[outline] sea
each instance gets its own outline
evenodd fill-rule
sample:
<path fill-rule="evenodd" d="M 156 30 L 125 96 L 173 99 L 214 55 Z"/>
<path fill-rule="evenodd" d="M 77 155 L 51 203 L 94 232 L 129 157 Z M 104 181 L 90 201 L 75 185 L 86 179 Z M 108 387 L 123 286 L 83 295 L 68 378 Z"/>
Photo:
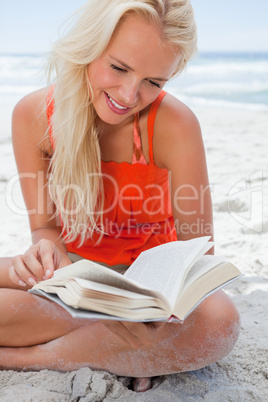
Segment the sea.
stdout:
<path fill-rule="evenodd" d="M 201 52 L 190 61 L 185 71 L 180 74 L 180 76 L 172 80 L 166 85 L 166 89 L 184 102 L 189 105 L 199 105 L 213 107 L 232 107 L 263 110 L 268 111 L 268 53 L 203 53 Z M 0 54 L 0 97 L 1 103 L 9 99 L 14 101 L 21 98 L 28 93 L 46 85 L 46 81 L 44 73 L 45 54 Z"/>

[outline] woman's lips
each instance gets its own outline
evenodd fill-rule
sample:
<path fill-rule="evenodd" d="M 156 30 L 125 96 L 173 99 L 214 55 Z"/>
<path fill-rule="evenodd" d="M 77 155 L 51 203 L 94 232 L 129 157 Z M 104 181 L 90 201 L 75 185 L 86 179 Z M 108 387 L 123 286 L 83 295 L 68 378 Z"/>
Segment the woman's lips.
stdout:
<path fill-rule="evenodd" d="M 130 110 L 130 108 L 123 106 L 118 103 L 105 92 L 104 91 L 106 100 L 108 106 L 113 112 L 122 115 L 120 114 L 125 114 L 129 112 Z"/>

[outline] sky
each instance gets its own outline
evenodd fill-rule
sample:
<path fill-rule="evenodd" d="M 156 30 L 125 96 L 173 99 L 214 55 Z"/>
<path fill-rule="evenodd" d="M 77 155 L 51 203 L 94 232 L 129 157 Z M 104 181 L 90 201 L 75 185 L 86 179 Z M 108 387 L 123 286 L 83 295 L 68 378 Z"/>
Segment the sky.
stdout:
<path fill-rule="evenodd" d="M 198 43 L 199 51 L 237 52 L 256 51 L 254 52 L 264 51 L 268 52 L 268 26 L 267 22 L 268 10 L 268 0 L 192 0 L 198 28 Z M 52 42 L 57 39 L 59 26 L 79 7 L 83 4 L 86 0 L 0 0 L 0 53 L 41 53 L 49 51 Z"/>

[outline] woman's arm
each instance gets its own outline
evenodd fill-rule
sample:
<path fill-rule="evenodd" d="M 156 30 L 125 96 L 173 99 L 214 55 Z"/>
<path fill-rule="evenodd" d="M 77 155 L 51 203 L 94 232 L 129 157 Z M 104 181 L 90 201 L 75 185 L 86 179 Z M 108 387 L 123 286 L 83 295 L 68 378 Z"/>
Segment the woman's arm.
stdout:
<path fill-rule="evenodd" d="M 12 134 L 13 146 L 23 195 L 28 212 L 33 244 L 25 254 L 14 258 L 12 267 L 10 269 L 10 276 L 13 282 L 32 285 L 36 281 L 53 275 L 53 271 L 61 266 L 68 265 L 70 261 L 67 256 L 67 252 L 65 244 L 60 235 L 61 229 L 56 220 L 53 216 L 55 212 L 55 206 L 51 200 L 47 186 L 47 178 L 52 150 L 46 134 L 48 126 L 47 123 L 45 97 L 48 89 L 42 89 L 31 94 L 22 99 L 16 106 L 13 113 L 12 126 Z"/>
<path fill-rule="evenodd" d="M 172 209 L 179 240 L 187 240 L 195 237 L 206 236 L 211 236 L 213 241 L 213 219 L 211 195 L 208 177 L 205 153 L 199 122 L 191 110 L 175 98 L 170 95 L 166 95 L 161 105 L 156 120 L 154 139 L 154 153 L 155 161 L 157 165 L 168 170 L 170 174 L 170 185 Z M 213 253 L 213 249 L 209 252 Z"/>

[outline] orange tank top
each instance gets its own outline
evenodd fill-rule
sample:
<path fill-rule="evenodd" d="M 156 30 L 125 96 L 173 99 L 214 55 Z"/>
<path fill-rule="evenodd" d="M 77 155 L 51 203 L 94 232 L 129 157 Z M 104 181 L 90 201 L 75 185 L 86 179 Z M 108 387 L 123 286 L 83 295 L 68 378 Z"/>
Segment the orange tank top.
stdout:
<path fill-rule="evenodd" d="M 146 161 L 142 149 L 138 114 L 134 115 L 133 132 L 133 155 L 131 164 L 127 162 L 118 163 L 113 161 L 107 162 L 102 161 L 102 168 L 104 191 L 104 201 L 103 222 L 105 235 L 94 232 L 92 238 L 88 237 L 80 248 L 78 239 L 72 242 L 67 243 L 67 251 L 77 254 L 84 258 L 105 263 L 109 265 L 125 264 L 130 265 L 142 251 L 170 241 L 177 240 L 176 232 L 171 208 L 168 170 L 157 167 L 153 158 L 153 137 L 155 118 L 160 104 L 166 92 L 162 91 L 156 100 L 152 103 L 148 117 L 149 164 Z M 54 105 L 50 95 L 47 100 L 47 115 L 50 129 L 49 131 L 51 144 L 54 149 L 54 143 L 51 125 Z"/>

